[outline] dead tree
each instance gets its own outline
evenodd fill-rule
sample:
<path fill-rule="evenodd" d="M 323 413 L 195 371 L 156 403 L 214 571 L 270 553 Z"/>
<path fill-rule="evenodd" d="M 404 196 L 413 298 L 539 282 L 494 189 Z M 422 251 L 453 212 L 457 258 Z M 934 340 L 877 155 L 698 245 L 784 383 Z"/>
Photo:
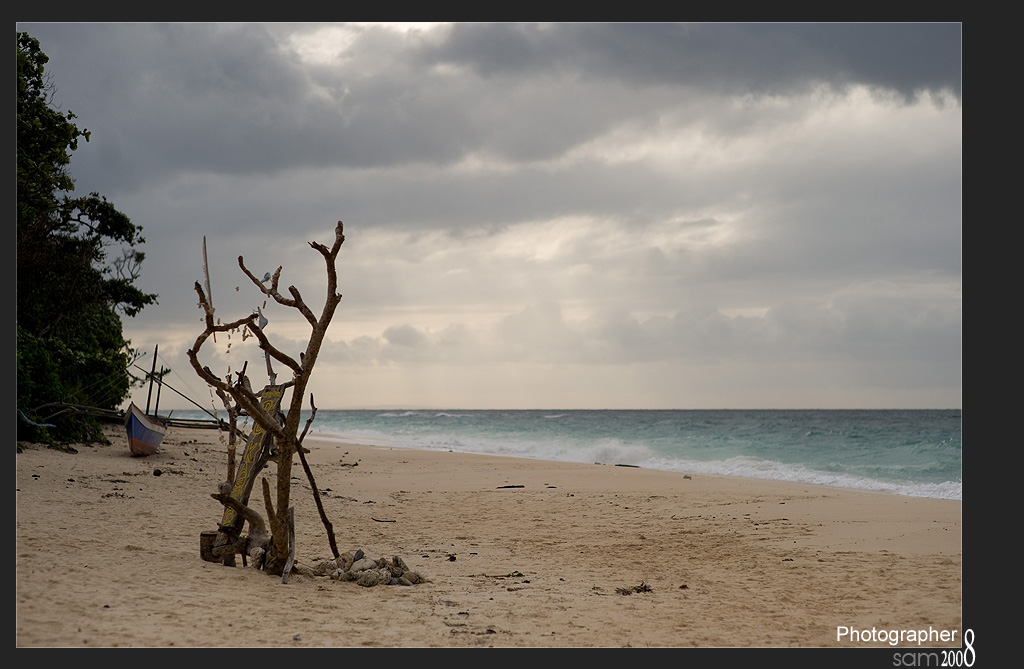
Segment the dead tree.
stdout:
<path fill-rule="evenodd" d="M 195 288 L 205 315 L 205 328 L 187 354 L 196 373 L 220 395 L 231 397 L 239 410 L 253 419 L 254 423 L 267 432 L 273 439 L 277 469 L 276 500 L 265 494 L 265 503 L 270 534 L 264 565 L 269 574 L 283 575 L 285 582 L 294 558 L 294 545 L 290 537 L 294 532 L 293 510 L 290 504 L 291 472 L 294 456 L 302 446 L 299 431 L 303 397 L 329 325 L 342 296 L 337 292 L 337 257 L 344 241 L 343 224 L 339 221 L 335 229 L 335 238 L 331 247 L 315 242 L 309 242 L 310 246 L 322 255 L 326 264 L 327 285 L 326 300 L 318 318 L 308 306 L 295 286 L 288 286 L 289 299 L 278 291 L 282 267 L 277 268 L 268 285 L 254 276 L 246 267 L 242 255 L 237 258 L 242 271 L 260 291 L 280 304 L 298 310 L 313 329 L 306 348 L 296 360 L 272 345 L 259 325 L 259 312 L 229 323 L 216 323 L 213 306 L 198 280 Z M 245 378 L 234 384 L 217 376 L 199 361 L 199 351 L 206 340 L 220 332 L 230 332 L 238 329 L 255 337 L 265 355 L 272 386 L 278 388 L 291 387 L 292 393 L 282 422 L 277 411 L 267 411 Z M 271 358 L 292 370 L 292 379 L 278 386 L 271 365 Z M 249 526 L 265 534 L 265 527 L 251 521 Z M 249 519 L 258 512 L 248 509 L 242 513 Z M 233 506 L 231 502 L 215 497 L 227 506 Z M 264 491 L 269 491 L 264 478 Z"/>

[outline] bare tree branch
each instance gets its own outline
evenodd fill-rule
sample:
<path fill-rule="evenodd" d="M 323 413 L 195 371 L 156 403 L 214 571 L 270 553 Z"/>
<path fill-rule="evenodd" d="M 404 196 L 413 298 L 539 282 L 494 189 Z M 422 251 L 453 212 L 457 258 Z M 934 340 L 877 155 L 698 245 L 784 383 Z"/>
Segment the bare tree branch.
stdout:
<path fill-rule="evenodd" d="M 312 312 L 302 300 L 294 286 L 290 286 L 289 289 L 295 299 L 289 299 L 280 294 L 278 287 L 281 268 L 280 266 L 273 276 L 272 283 L 269 288 L 261 281 L 256 278 L 245 266 L 243 257 L 239 255 L 238 260 L 240 268 L 263 293 L 271 297 L 280 304 L 290 307 L 298 309 L 310 324 L 315 327 L 317 322 L 315 317 Z"/>
<path fill-rule="evenodd" d="M 308 243 L 326 260 L 327 294 L 320 316 L 316 317 L 295 286 L 289 286 L 290 299 L 279 291 L 282 268 L 278 267 L 272 277 L 260 280 L 249 271 L 242 256 L 237 257 L 241 270 L 260 291 L 280 304 L 297 309 L 313 329 L 304 352 L 300 353 L 298 362 L 275 347 L 258 325 L 259 312 L 225 324 L 216 323 L 211 300 L 197 281 L 195 288 L 205 315 L 205 328 L 188 352 L 190 363 L 198 375 L 220 395 L 231 412 L 227 396 L 235 400 L 234 410 L 249 416 L 273 438 L 274 456 L 277 465 L 276 506 L 270 495 L 270 486 L 266 478 L 261 479 L 272 543 L 267 552 L 266 570 L 272 573 L 285 572 L 284 583 L 294 557 L 294 508 L 289 504 L 293 458 L 296 451 L 312 487 L 320 515 L 327 529 L 335 557 L 339 554 L 331 526 L 327 518 L 301 443 L 314 417 L 309 418 L 301 437 L 297 437 L 305 391 L 332 318 L 342 298 L 337 292 L 337 259 L 344 240 L 343 223 L 338 220 L 331 248 L 314 241 Z M 265 409 L 243 372 L 236 384 L 221 378 L 199 362 L 199 352 L 208 338 L 219 332 L 229 332 L 240 328 L 245 336 L 254 335 L 266 357 L 271 384 L 261 394 L 272 388 L 278 401 L 284 388 L 292 388 L 289 405 L 281 420 L 283 407 L 275 403 L 273 411 Z M 293 370 L 293 379 L 285 384 L 277 384 L 270 363 L 271 357 Z M 242 482 L 252 485 L 254 472 L 245 476 Z M 311 394 L 310 401 L 315 416 L 316 408 Z"/>
<path fill-rule="evenodd" d="M 235 471 L 236 443 L 237 425 L 238 407 L 230 402 L 228 396 L 225 392 L 218 388 L 216 392 L 222 401 L 228 414 L 229 420 L 228 453 L 228 465 L 226 481 L 229 488 L 234 485 Z"/>
<path fill-rule="evenodd" d="M 233 385 L 219 378 L 208 368 L 201 365 L 198 358 L 199 350 L 208 338 L 216 332 L 229 332 L 242 327 L 248 328 L 250 332 L 257 333 L 262 342 L 267 339 L 253 322 L 257 315 L 253 314 L 227 324 L 217 325 L 214 320 L 212 309 L 200 283 L 196 282 L 194 286 L 205 312 L 206 329 L 197 338 L 192 348 L 186 352 L 190 363 L 199 376 L 210 386 L 233 397 L 245 413 L 276 438 L 284 438 L 284 433 L 276 416 L 271 416 L 264 411 L 259 400 L 245 384 Z"/>
<path fill-rule="evenodd" d="M 254 313 L 250 317 L 245 323 L 247 330 L 250 334 L 258 339 L 260 348 L 262 349 L 272 357 L 292 369 L 294 374 L 299 375 L 303 372 L 302 365 L 298 362 L 272 345 L 262 330 L 252 322 L 258 318 L 258 314 Z"/>
<path fill-rule="evenodd" d="M 271 527 L 271 531 L 274 536 L 278 536 L 281 532 L 283 528 L 278 525 L 278 518 L 274 511 L 273 503 L 268 482 L 264 476 L 261 480 L 267 519 Z"/>
<path fill-rule="evenodd" d="M 294 507 L 289 507 L 287 514 L 288 534 L 288 543 L 289 547 L 287 560 L 282 569 L 282 583 L 287 585 L 289 576 L 294 564 L 295 556 L 295 535 L 294 512 Z"/>
<path fill-rule="evenodd" d="M 329 543 L 335 558 L 339 557 L 340 553 L 337 546 L 332 524 L 327 517 L 323 505 L 322 500 L 311 469 L 305 456 L 305 450 L 302 443 L 316 415 L 317 409 L 315 405 L 313 395 L 310 394 L 311 415 L 307 420 L 302 433 L 297 442 L 297 450 L 301 463 L 311 487 L 316 505 L 323 524 L 328 535 Z"/>

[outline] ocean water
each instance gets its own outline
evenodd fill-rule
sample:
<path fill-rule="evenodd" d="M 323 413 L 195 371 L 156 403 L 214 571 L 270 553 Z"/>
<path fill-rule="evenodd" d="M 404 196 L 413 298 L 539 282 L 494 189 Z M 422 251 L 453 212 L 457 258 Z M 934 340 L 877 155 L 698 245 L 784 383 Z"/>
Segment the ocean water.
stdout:
<path fill-rule="evenodd" d="M 679 472 L 800 482 L 910 496 L 960 500 L 962 492 L 962 411 L 958 410 L 469 410 L 319 410 L 309 433 L 321 440 L 429 450 L 439 450 L 587 463 L 619 464 Z M 200 411 L 175 411 L 173 417 L 209 418 Z"/>

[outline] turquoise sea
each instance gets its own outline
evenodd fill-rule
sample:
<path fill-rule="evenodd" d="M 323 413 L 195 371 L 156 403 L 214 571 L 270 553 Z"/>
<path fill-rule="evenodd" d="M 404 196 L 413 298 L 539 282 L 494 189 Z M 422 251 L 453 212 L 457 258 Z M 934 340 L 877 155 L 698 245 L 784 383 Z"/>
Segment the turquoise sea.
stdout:
<path fill-rule="evenodd" d="M 909 496 L 961 500 L 962 490 L 962 410 L 423 410 L 319 410 L 309 433 L 320 440 L 587 463 L 620 464 L 695 474 L 757 478 L 817 484 Z M 200 411 L 176 411 L 171 415 L 182 418 L 209 418 Z"/>

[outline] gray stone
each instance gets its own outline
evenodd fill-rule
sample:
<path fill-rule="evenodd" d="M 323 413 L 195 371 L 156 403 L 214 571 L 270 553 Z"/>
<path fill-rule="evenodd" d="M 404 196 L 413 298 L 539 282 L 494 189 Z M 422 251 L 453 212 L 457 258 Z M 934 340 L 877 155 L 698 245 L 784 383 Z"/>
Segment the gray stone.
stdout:
<path fill-rule="evenodd" d="M 350 570 L 355 561 L 353 553 L 349 552 L 340 555 L 335 559 L 336 567 L 346 571 Z"/>
<path fill-rule="evenodd" d="M 374 570 L 378 568 L 377 561 L 369 558 L 363 558 L 363 559 L 356 561 L 349 570 L 353 572 L 360 572 L 368 570 Z"/>
<path fill-rule="evenodd" d="M 377 559 L 366 557 L 362 550 L 340 554 L 336 559 L 323 561 L 317 564 L 314 569 L 304 569 L 309 575 L 326 576 L 342 582 L 355 582 L 362 587 L 372 587 L 378 585 L 411 585 L 430 582 L 428 578 L 410 569 L 404 560 L 399 556 L 394 556 L 390 559 L 382 557 Z"/>
<path fill-rule="evenodd" d="M 400 557 L 395 556 L 391 561 L 385 561 L 387 567 L 392 575 L 397 577 L 402 575 L 405 572 L 409 570 L 408 567 Z"/>
<path fill-rule="evenodd" d="M 429 579 L 414 571 L 406 571 L 401 577 L 413 584 L 424 583 L 429 582 Z"/>
<path fill-rule="evenodd" d="M 359 573 L 356 582 L 359 585 L 365 587 L 372 587 L 377 585 L 380 581 L 379 573 L 375 570 L 366 570 Z"/>

